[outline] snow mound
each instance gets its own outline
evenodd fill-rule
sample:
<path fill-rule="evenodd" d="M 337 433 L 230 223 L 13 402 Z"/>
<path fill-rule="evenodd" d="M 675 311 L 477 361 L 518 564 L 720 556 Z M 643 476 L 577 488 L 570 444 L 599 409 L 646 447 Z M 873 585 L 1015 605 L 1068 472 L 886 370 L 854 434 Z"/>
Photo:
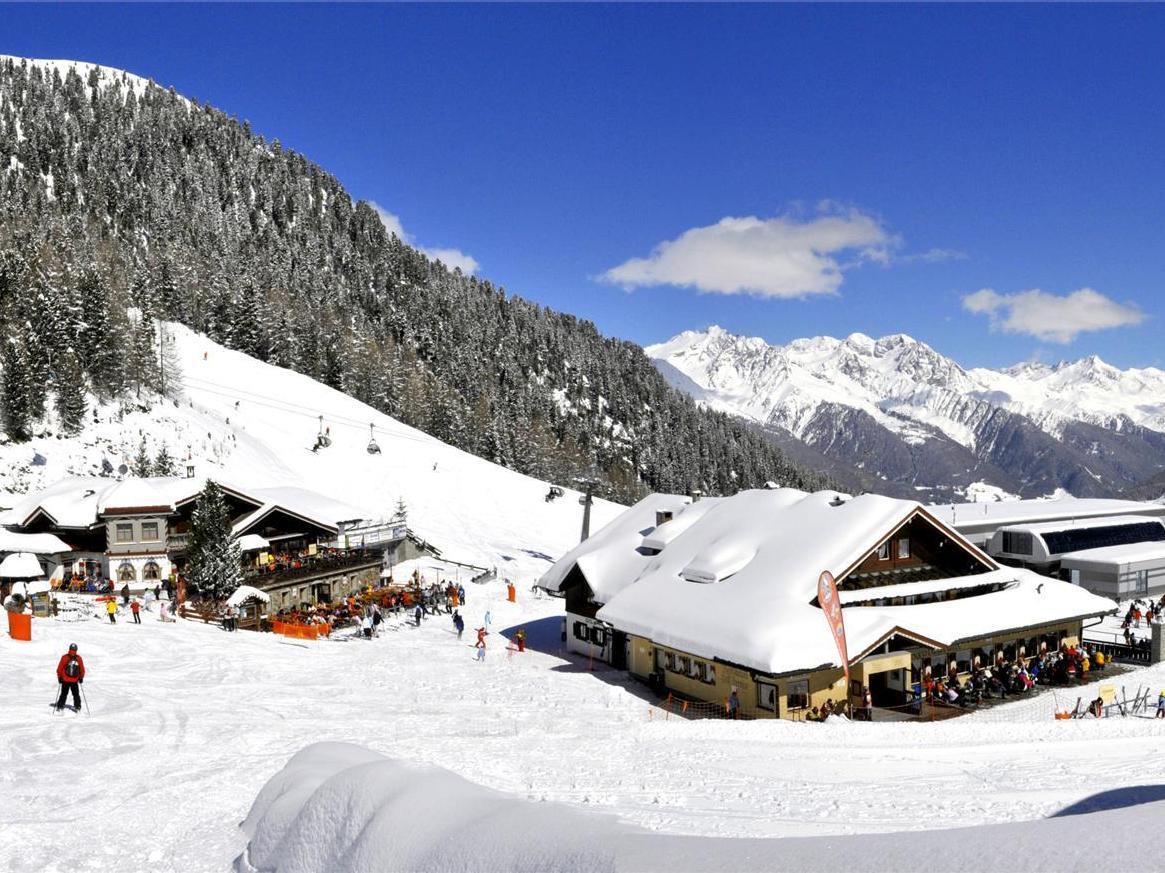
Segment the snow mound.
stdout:
<path fill-rule="evenodd" d="M 613 854 L 602 838 L 620 828 L 613 818 L 576 812 L 556 804 L 531 804 L 474 784 L 442 768 L 405 764 L 352 744 L 319 742 L 300 751 L 263 787 L 242 827 L 251 839 L 244 853 L 235 862 L 235 871 L 280 873 L 402 870 L 463 871 L 573 871 L 597 873 L 615 870 Z"/>
<path fill-rule="evenodd" d="M 553 803 L 533 803 L 480 787 L 440 768 L 409 765 L 347 743 L 317 743 L 302 750 L 264 786 L 242 827 L 251 839 L 235 863 L 237 873 L 271 873 L 387 871 L 549 871 L 682 870 L 689 871 L 790 870 L 975 870 L 1024 868 L 1089 871 L 1095 869 L 1098 834 L 1103 834 L 1105 845 L 1136 846 L 1157 829 L 1165 810 L 1165 786 L 1147 785 L 1096 793 L 1046 819 L 943 830 L 922 838 L 915 832 L 771 839 L 734 839 L 656 834 L 619 824 L 614 818 Z M 1131 867 L 1149 869 L 1150 856 L 1141 856 Z"/>

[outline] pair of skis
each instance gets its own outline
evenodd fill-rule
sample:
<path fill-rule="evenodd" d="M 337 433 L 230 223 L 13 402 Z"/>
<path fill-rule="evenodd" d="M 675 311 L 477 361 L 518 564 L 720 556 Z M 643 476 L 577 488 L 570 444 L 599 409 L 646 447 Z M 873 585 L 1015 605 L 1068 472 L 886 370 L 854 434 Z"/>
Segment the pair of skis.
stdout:
<path fill-rule="evenodd" d="M 80 708 L 72 705 L 64 704 L 58 706 L 55 700 L 49 704 L 54 708 L 54 714 L 59 715 L 63 714 L 63 710 L 67 708 L 75 714 L 80 714 Z M 80 693 L 86 715 L 91 716 L 86 694 L 83 685 L 79 685 Z"/>

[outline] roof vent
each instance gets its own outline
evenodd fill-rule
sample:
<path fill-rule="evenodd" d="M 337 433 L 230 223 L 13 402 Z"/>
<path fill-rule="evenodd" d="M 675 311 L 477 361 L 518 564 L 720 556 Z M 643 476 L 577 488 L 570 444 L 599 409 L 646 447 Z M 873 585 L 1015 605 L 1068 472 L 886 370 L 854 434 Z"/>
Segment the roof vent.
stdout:
<path fill-rule="evenodd" d="M 693 489 L 690 493 L 692 503 L 699 502 L 703 495 L 703 491 L 699 489 Z"/>
<path fill-rule="evenodd" d="M 842 505 L 847 501 L 840 494 L 836 494 L 829 502 L 830 507 L 837 507 Z"/>

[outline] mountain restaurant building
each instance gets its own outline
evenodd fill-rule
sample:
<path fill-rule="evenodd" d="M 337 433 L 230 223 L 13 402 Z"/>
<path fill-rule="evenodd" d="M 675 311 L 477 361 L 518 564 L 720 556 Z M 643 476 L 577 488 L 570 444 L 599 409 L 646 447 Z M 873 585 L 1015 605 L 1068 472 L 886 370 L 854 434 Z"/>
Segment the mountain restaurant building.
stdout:
<path fill-rule="evenodd" d="M 585 618 L 593 642 L 594 627 L 602 630 L 602 650 L 590 652 L 658 687 L 695 700 L 721 704 L 735 688 L 743 711 L 757 716 L 794 718 L 809 707 L 856 698 L 867 685 L 877 706 L 905 703 L 910 688 L 928 669 L 934 676 L 970 672 L 976 660 L 989 665 L 999 654 L 1010 659 L 1080 641 L 1083 622 L 1114 611 L 1113 603 L 1070 584 L 997 563 L 915 502 L 872 495 L 849 498 L 834 493 L 777 489 L 746 491 L 731 497 L 692 501 L 669 494 L 646 498 L 560 560 L 538 583 L 568 601 L 568 642 L 573 635 L 572 622 Z M 840 655 L 816 597 L 819 575 L 827 569 L 837 580 L 848 642 L 851 687 L 846 689 Z"/>

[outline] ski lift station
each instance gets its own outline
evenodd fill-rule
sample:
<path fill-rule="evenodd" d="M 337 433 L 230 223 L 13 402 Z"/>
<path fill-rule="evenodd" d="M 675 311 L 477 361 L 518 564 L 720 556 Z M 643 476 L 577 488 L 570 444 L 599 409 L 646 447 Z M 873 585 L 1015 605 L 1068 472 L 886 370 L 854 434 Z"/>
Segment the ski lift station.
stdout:
<path fill-rule="evenodd" d="M 925 674 L 969 673 L 976 661 L 987 664 L 1080 643 L 1084 623 L 1115 611 L 1115 603 L 1075 585 L 1001 563 L 944 520 L 941 509 L 871 494 L 852 498 L 835 493 L 778 489 L 745 491 L 731 497 L 697 499 L 664 493 L 648 496 L 562 557 L 539 581 L 540 588 L 565 599 L 568 648 L 689 699 L 717 703 L 736 690 L 742 707 L 761 716 L 796 718 L 809 707 L 855 699 L 868 686 L 877 707 L 904 704 L 912 684 Z M 849 688 L 833 632 L 817 600 L 818 580 L 824 570 L 836 579 L 848 646 Z"/>

